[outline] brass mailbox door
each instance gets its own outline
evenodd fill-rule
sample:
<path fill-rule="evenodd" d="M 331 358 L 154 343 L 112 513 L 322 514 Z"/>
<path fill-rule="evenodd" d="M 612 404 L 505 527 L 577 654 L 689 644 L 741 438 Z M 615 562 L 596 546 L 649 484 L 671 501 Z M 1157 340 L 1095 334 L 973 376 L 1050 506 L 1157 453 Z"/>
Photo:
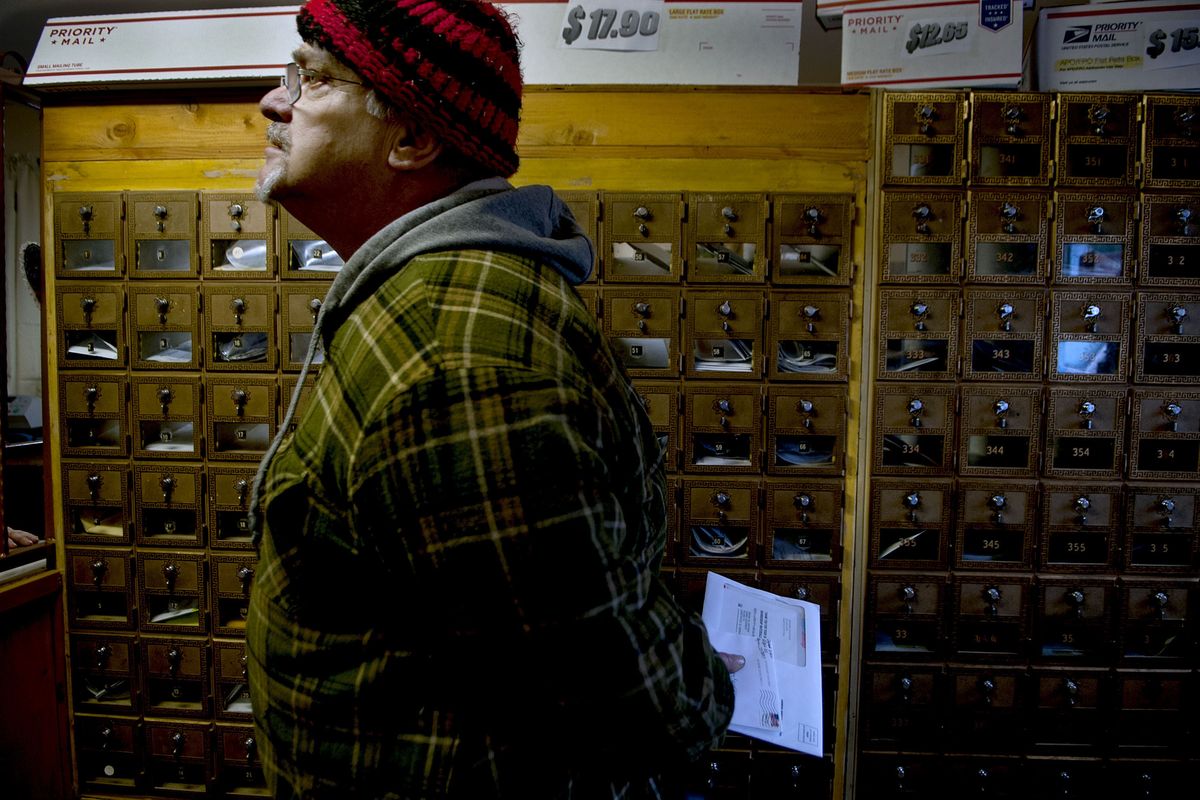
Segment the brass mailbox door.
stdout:
<path fill-rule="evenodd" d="M 556 191 L 557 195 L 562 199 L 569 209 L 576 222 L 595 247 L 591 271 L 584 283 L 595 284 L 599 277 L 599 222 L 601 211 L 599 193 L 595 191 L 571 190 L 573 191 Z"/>
<path fill-rule="evenodd" d="M 1163 195 L 1146 193 L 1142 195 L 1141 243 L 1139 285 L 1145 287 L 1176 286 L 1191 288 L 1200 287 L 1200 195 L 1194 194 Z M 1200 161 L 1200 147 L 1196 158 Z"/>
<path fill-rule="evenodd" d="M 212 723 L 207 721 L 154 720 L 145 722 L 145 749 L 146 757 L 141 785 L 153 789 L 177 793 L 203 794 L 213 779 L 211 733 Z"/>
<path fill-rule="evenodd" d="M 145 711 L 149 715 L 164 715 L 194 717 L 203 717 L 209 715 L 209 647 L 206 640 L 176 636 L 168 638 L 156 637 L 143 637 L 140 642 L 141 659 L 144 666 L 142 675 Z"/>
<path fill-rule="evenodd" d="M 690 251 L 687 262 L 687 280 L 692 283 L 762 283 L 766 277 L 766 228 L 769 212 L 765 194 L 729 193 L 714 194 L 689 192 L 686 196 L 688 211 L 687 226 Z"/>
<path fill-rule="evenodd" d="M 1135 176 L 1134 167 L 1138 155 L 1139 99 L 1136 94 L 1059 94 L 1059 111 L 1056 183 L 1060 186 L 1103 187 L 1126 188 L 1134 185 Z"/>
<path fill-rule="evenodd" d="M 706 291 L 685 290 L 684 301 L 687 307 L 684 358 L 686 376 L 694 378 L 758 379 L 763 369 L 763 323 L 766 301 L 763 292 L 750 290 Z"/>
<path fill-rule="evenodd" d="M 1035 654 L 1047 660 L 1088 661 L 1099 662 L 1111 657 L 1115 640 L 1112 620 L 1116 595 L 1115 579 L 1101 576 L 1081 576 L 1073 578 L 1039 577 L 1039 601 L 1035 619 L 1038 624 Z"/>
<path fill-rule="evenodd" d="M 277 352 L 275 319 L 278 300 L 274 286 L 245 284 L 238 286 L 219 284 L 210 284 L 202 287 L 207 338 L 204 361 L 205 369 L 216 371 L 275 371 Z"/>
<path fill-rule="evenodd" d="M 761 387 L 754 384 L 727 383 L 715 385 L 693 383 L 684 386 L 684 472 L 756 473 L 761 472 L 762 444 L 762 404 Z"/>
<path fill-rule="evenodd" d="M 213 639 L 213 667 L 215 714 L 218 719 L 241 720 L 249 720 L 252 712 L 251 699 L 249 692 L 246 648 L 244 640 L 230 641 Z"/>
<path fill-rule="evenodd" d="M 868 603 L 866 629 L 866 639 L 871 658 L 914 659 L 936 657 L 945 650 L 944 633 L 946 582 L 945 576 L 928 575 L 882 574 L 877 573 L 868 578 L 867 595 Z"/>
<path fill-rule="evenodd" d="M 1089 387 L 1055 388 L 1050 388 L 1046 419 L 1047 450 L 1043 473 L 1049 477 L 1091 479 L 1119 479 L 1123 471 L 1125 428 L 1126 390 Z"/>
<path fill-rule="evenodd" d="M 202 191 L 200 195 L 200 259 L 204 278 L 220 279 L 251 280 L 275 277 L 277 270 L 276 235 L 277 205 L 258 200 L 251 192 Z"/>
<path fill-rule="evenodd" d="M 195 284 L 134 284 L 130 289 L 129 340 L 132 346 L 131 365 L 134 369 L 165 369 L 194 370 L 199 368 L 201 344 L 200 337 L 199 290 Z"/>
<path fill-rule="evenodd" d="M 880 385 L 876 391 L 874 453 L 873 469 L 876 474 L 905 475 L 951 475 L 954 455 L 954 430 L 957 400 L 954 387 L 949 385 L 914 385 Z"/>
<path fill-rule="evenodd" d="M 136 541 L 140 545 L 156 547 L 202 547 L 204 543 L 203 510 L 203 489 L 201 479 L 201 467 L 174 463 L 151 464 L 142 462 L 134 467 L 134 496 Z"/>
<path fill-rule="evenodd" d="M 82 784 L 98 791 L 133 790 L 142 771 L 141 732 L 141 721 L 116 716 L 77 714 L 74 722 L 79 779 Z"/>
<path fill-rule="evenodd" d="M 125 377 L 110 373 L 84 374 L 63 372 L 59 377 L 59 400 L 62 455 L 68 457 L 87 456 L 109 458 L 120 458 L 128 455 L 128 391 Z"/>
<path fill-rule="evenodd" d="M 1122 504 L 1123 486 L 1119 483 L 1097 484 L 1046 481 L 1043 485 L 1041 508 L 1042 524 L 1039 545 L 1039 569 L 1048 572 L 1078 573 L 1083 572 L 1109 572 L 1114 568 L 1120 545 L 1119 532 L 1124 520 Z"/>
<path fill-rule="evenodd" d="M 216 785 L 228 795 L 266 796 L 268 791 L 262 770 L 256 732 L 252 725 L 239 725 L 217 724 L 215 733 L 216 741 Z"/>
<path fill-rule="evenodd" d="M 281 207 L 278 210 L 280 245 L 280 261 L 282 268 L 282 276 L 286 279 L 330 280 L 344 265 L 344 260 L 327 242 Z"/>
<path fill-rule="evenodd" d="M 802 574 L 793 571 L 785 572 L 762 572 L 761 589 L 780 596 L 816 603 L 820 609 L 821 629 L 821 648 L 823 660 L 827 663 L 837 660 L 838 646 L 838 628 L 841 588 L 838 576 L 832 573 L 816 574 Z"/>
<path fill-rule="evenodd" d="M 882 283 L 952 284 L 959 282 L 962 266 L 962 223 L 965 206 L 965 195 L 959 192 L 925 191 L 884 191 L 883 196 L 882 238 L 879 267 Z"/>
<path fill-rule="evenodd" d="M 884 100 L 884 180 L 887 184 L 934 186 L 953 186 L 962 184 L 965 174 L 965 132 L 966 102 L 962 95 L 950 92 L 886 94 Z"/>
<path fill-rule="evenodd" d="M 125 273 L 125 257 L 123 231 L 124 203 L 120 193 L 54 193 L 54 272 L 57 278 L 120 278 Z"/>
<path fill-rule="evenodd" d="M 764 539 L 763 565 L 768 568 L 783 569 L 838 569 L 842 562 L 842 544 L 843 488 L 838 480 L 798 479 L 771 479 L 766 482 L 767 523 Z"/>
<path fill-rule="evenodd" d="M 1193 481 L 1200 478 L 1200 391 L 1178 391 L 1165 387 L 1153 389 L 1136 389 L 1132 392 L 1131 405 L 1132 410 L 1130 478 L 1166 481 Z"/>
<path fill-rule="evenodd" d="M 56 291 L 56 328 L 60 333 L 58 349 L 58 365 L 60 369 L 82 368 L 91 369 L 124 369 L 128 366 L 124 316 L 125 304 L 125 293 L 120 285 L 64 283 Z"/>
<path fill-rule="evenodd" d="M 801 474 L 843 474 L 845 467 L 845 412 L 846 402 L 844 386 L 785 386 L 773 385 L 767 387 L 767 472 L 776 475 Z"/>
<path fill-rule="evenodd" d="M 849 372 L 847 349 L 850 341 L 850 298 L 846 293 L 786 292 L 772 295 L 773 315 L 767 322 L 768 336 L 767 360 L 769 377 L 776 380 L 825 381 L 847 381 Z"/>
<path fill-rule="evenodd" d="M 1200 114 L 1200 104 L 1194 96 L 1179 95 L 1175 96 L 1146 95 L 1146 114 L 1145 169 L 1144 184 L 1147 188 L 1181 190 L 1194 190 L 1200 178 Z"/>
<path fill-rule="evenodd" d="M 1050 258 L 1050 227 L 1051 205 L 1048 193 L 1026 190 L 993 189 L 969 192 L 967 239 L 967 280 L 972 283 L 1034 284 L 1041 285 L 1047 281 Z"/>
<path fill-rule="evenodd" d="M 865 742 L 872 747 L 915 749 L 935 735 L 940 714 L 941 686 L 941 669 L 922 665 L 897 665 L 887 663 L 865 668 L 864 684 L 871 688 L 865 695 L 863 713 Z"/>
<path fill-rule="evenodd" d="M 968 380 L 1019 381 L 1038 381 L 1042 378 L 1044 366 L 1045 306 L 1044 291 L 1024 289 L 969 289 L 964 292 L 965 320 L 963 377 Z"/>
<path fill-rule="evenodd" d="M 128 487 L 128 463 L 121 461 L 104 462 L 98 461 L 89 462 L 64 460 L 62 467 L 62 483 L 64 506 L 64 519 L 67 541 L 73 544 L 118 545 L 130 544 L 131 539 L 131 522 Z"/>
<path fill-rule="evenodd" d="M 948 569 L 949 537 L 952 503 L 952 483 L 947 479 L 915 477 L 911 479 L 880 479 L 872 482 L 869 558 L 871 567 L 931 570 Z"/>
<path fill-rule="evenodd" d="M 70 634 L 70 646 L 75 709 L 100 713 L 137 714 L 139 707 L 139 690 L 135 639 L 133 634 L 83 632 Z"/>
<path fill-rule="evenodd" d="M 996 570 L 1032 570 L 1038 489 L 1036 482 L 1011 480 L 1004 481 L 960 481 L 957 491 L 958 510 L 954 567 L 961 569 Z"/>
<path fill-rule="evenodd" d="M 133 578 L 134 572 L 131 552 L 127 549 L 72 548 L 67 551 L 69 622 L 90 629 L 106 629 L 134 630 L 136 626 Z"/>
<path fill-rule="evenodd" d="M 759 485 L 755 479 L 714 477 L 690 477 L 682 479 L 683 503 L 681 517 L 682 546 L 680 555 L 684 563 L 709 566 L 722 565 L 752 567 L 758 563 L 760 538 Z"/>
<path fill-rule="evenodd" d="M 206 555 L 202 552 L 176 552 L 140 551 L 136 556 L 139 591 L 138 601 L 141 631 L 204 634 L 207 630 Z"/>
<path fill-rule="evenodd" d="M 1041 454 L 1042 432 L 1041 407 L 1043 390 L 1037 386 L 1004 385 L 988 386 L 964 385 L 962 389 L 958 468 L 959 474 L 966 476 L 997 477 L 1001 476 L 1036 477 Z"/>
<path fill-rule="evenodd" d="M 853 247 L 854 196 L 837 194 L 780 194 L 772 196 L 773 212 L 771 231 L 773 245 L 771 253 L 774 259 L 771 278 L 776 285 L 802 283 L 807 286 L 849 286 L 853 278 L 852 248 Z"/>
<path fill-rule="evenodd" d="M 217 635 L 244 635 L 250 594 L 256 567 L 257 558 L 255 553 L 239 554 L 214 554 L 211 559 L 211 569 L 213 575 L 211 605 L 214 611 L 213 633 Z"/>
<path fill-rule="evenodd" d="M 1121 623 L 1121 654 L 1128 662 L 1156 665 L 1185 663 L 1191 653 L 1188 632 L 1193 616 L 1192 609 L 1200 587 L 1196 578 L 1167 579 L 1163 577 L 1143 578 L 1127 578 L 1122 581 L 1120 617 Z"/>
<path fill-rule="evenodd" d="M 208 445 L 207 456 L 210 460 L 260 460 L 273 439 L 277 428 L 277 385 L 274 379 L 231 376 L 209 375 L 206 379 L 206 433 Z"/>
<path fill-rule="evenodd" d="M 1131 284 L 1136 253 L 1134 233 L 1136 227 L 1135 196 L 1126 194 L 1086 192 L 1061 192 L 1056 195 L 1056 248 L 1052 281 L 1060 285 L 1127 286 Z"/>
<path fill-rule="evenodd" d="M 682 397 L 680 384 L 676 382 L 637 380 L 632 382 L 645 409 L 665 455 L 665 469 L 671 473 L 678 468 L 680 445 L 679 417 L 681 409 Z"/>
<path fill-rule="evenodd" d="M 684 257 L 682 242 L 684 207 L 682 195 L 674 193 L 637 193 L 603 192 L 602 200 L 604 210 L 600 254 L 604 281 L 668 282 L 677 283 L 682 279 Z"/>
<path fill-rule="evenodd" d="M 1026 655 L 1026 643 L 1028 639 L 1028 606 L 1032 579 L 1028 577 L 1004 575 L 980 576 L 960 573 L 954 579 L 951 615 L 954 625 L 952 637 L 954 650 L 959 654 L 999 660 L 1004 660 Z"/>
<path fill-rule="evenodd" d="M 603 315 L 601 323 L 603 331 L 614 352 L 623 362 L 631 377 L 672 378 L 678 376 L 680 369 L 680 348 L 682 301 L 680 289 L 656 286 L 648 287 L 618 285 L 604 287 L 600 290 Z"/>
<path fill-rule="evenodd" d="M 135 457 L 188 459 L 198 457 L 202 450 L 200 441 L 204 430 L 201 406 L 201 379 L 199 374 L 181 375 L 164 375 L 154 376 L 136 376 L 131 379 L 131 387 L 134 439 L 133 450 Z"/>
<path fill-rule="evenodd" d="M 312 343 L 312 333 L 330 284 L 326 283 L 306 283 L 301 285 L 287 284 L 281 287 L 281 328 L 282 336 L 281 369 L 288 372 L 299 371 L 302 367 Z M 310 371 L 316 371 L 324 361 L 324 343 L 318 338 Z"/>
<path fill-rule="evenodd" d="M 1053 146 L 1051 135 L 1051 95 L 1022 92 L 973 92 L 970 97 L 971 158 L 969 180 L 973 185 L 1045 185 L 1049 182 L 1051 157 Z"/>
<path fill-rule="evenodd" d="M 246 550 L 252 548 L 252 531 L 249 524 L 250 494 L 255 474 L 255 467 L 225 467 L 211 466 L 207 471 L 207 505 L 209 533 L 209 547 L 215 550 L 220 549 Z"/>
<path fill-rule="evenodd" d="M 1198 518 L 1196 506 L 1200 489 L 1193 486 L 1154 485 L 1150 486 L 1131 486 L 1127 502 L 1128 521 L 1126 531 L 1124 571 L 1128 573 L 1189 573 L 1196 568 Z"/>
<path fill-rule="evenodd" d="M 1049 379 L 1053 381 L 1072 381 L 1125 383 L 1127 379 L 1130 344 L 1130 322 L 1132 310 L 1129 294 L 1116 292 L 1069 292 L 1057 291 L 1052 294 Z"/>
<path fill-rule="evenodd" d="M 128 223 L 126 227 L 127 242 L 126 247 L 131 263 L 130 276 L 134 278 L 166 279 L 171 278 L 194 278 L 199 274 L 197 249 L 199 208 L 196 192 L 126 192 Z"/>
<path fill-rule="evenodd" d="M 1031 785 L 1052 786 L 1056 792 L 1067 788 L 1080 790 L 1088 797 L 1105 795 L 1105 790 L 1099 761 L 1075 763 L 1062 759 L 1062 755 L 1074 753 L 1084 754 L 1093 752 L 1106 738 L 1106 722 L 1111 704 L 1109 677 L 1101 668 L 1073 667 L 1038 667 L 1031 679 L 1032 693 L 1028 748 L 1033 752 L 1055 755 L 1054 765 L 1036 778 L 1037 783 Z"/>
<path fill-rule="evenodd" d="M 951 380 L 957 375 L 959 363 L 958 291 L 953 289 L 913 288 L 880 289 L 880 312 L 876 374 L 878 379 L 929 380 Z"/>
<path fill-rule="evenodd" d="M 1190 315 L 1200 313 L 1200 294 L 1144 293 L 1139 294 L 1137 301 L 1137 330 L 1134 381 L 1141 383 L 1165 383 L 1194 385 L 1200 382 L 1200 323 Z"/>

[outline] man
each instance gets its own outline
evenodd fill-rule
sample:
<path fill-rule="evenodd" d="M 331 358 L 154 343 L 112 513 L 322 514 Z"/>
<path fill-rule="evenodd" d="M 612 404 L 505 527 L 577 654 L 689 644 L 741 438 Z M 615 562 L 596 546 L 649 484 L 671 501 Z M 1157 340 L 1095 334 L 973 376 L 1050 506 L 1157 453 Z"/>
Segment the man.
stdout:
<path fill-rule="evenodd" d="M 315 335 L 326 357 L 306 413 L 292 422 L 296 398 L 255 482 L 262 541 L 247 629 L 248 664 L 261 758 L 275 796 L 317 798 L 665 797 L 661 774 L 693 760 L 722 734 L 731 714 L 732 688 L 725 663 L 712 651 L 702 625 L 673 601 L 656 573 L 664 544 L 665 488 L 658 442 L 633 389 L 571 286 L 587 277 L 594 253 L 564 205 L 547 187 L 511 188 L 522 87 L 515 36 L 501 10 L 470 0 L 311 0 L 297 15 L 302 44 L 282 85 L 262 98 L 270 142 L 258 186 L 348 258 L 322 305 Z"/>

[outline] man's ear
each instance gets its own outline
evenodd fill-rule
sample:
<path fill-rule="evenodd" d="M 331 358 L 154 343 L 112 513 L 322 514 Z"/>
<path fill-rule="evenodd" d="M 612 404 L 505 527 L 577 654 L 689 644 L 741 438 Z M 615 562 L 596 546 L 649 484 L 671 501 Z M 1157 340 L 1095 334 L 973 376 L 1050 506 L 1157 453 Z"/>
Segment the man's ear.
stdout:
<path fill-rule="evenodd" d="M 442 143 L 421 126 L 411 124 L 403 125 L 391 145 L 388 155 L 388 163 L 393 169 L 407 171 L 418 170 L 431 164 L 442 152 Z"/>

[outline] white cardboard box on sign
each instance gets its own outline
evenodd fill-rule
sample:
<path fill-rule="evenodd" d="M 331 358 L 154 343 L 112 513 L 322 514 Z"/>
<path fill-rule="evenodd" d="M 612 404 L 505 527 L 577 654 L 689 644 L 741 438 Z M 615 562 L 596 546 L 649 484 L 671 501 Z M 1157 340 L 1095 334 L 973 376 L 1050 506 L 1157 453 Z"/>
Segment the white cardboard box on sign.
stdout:
<path fill-rule="evenodd" d="M 1074 91 L 1178 90 L 1200 88 L 1200 3 L 1145 0 L 1141 2 L 1121 2 L 1042 9 L 1037 34 L 1038 88 L 1043 91 L 1063 90 Z"/>
<path fill-rule="evenodd" d="M 1022 77 L 1022 0 L 966 0 L 934 2 L 913 2 L 909 0 L 885 0 L 846 8 L 843 13 L 842 86 L 876 86 L 899 89 L 961 88 L 966 87 L 1017 87 Z"/>

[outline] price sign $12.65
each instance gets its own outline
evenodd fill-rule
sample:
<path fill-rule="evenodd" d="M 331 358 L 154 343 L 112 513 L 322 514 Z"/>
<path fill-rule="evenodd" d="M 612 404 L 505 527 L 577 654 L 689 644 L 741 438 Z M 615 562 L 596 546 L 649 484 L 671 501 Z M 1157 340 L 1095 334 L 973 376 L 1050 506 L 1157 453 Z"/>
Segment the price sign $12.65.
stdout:
<path fill-rule="evenodd" d="M 586 49 L 629 51 L 657 51 L 663 4 L 662 0 L 581 0 L 574 2 L 568 0 L 559 42 L 559 48 L 579 50 Z"/>

